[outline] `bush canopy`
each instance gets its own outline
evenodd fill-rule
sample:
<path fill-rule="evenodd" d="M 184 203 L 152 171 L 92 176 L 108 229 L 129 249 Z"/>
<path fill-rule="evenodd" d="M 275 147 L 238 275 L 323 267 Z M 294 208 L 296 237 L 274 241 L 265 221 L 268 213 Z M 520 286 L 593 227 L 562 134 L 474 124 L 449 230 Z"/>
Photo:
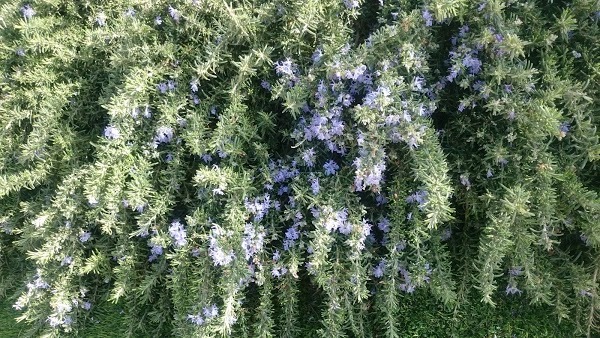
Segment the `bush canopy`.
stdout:
<path fill-rule="evenodd" d="M 600 112 L 600 1 L 432 0 L 129 0 L 93 1 L 33 0 L 1 2 L 0 9 L 0 236 L 0 295 L 14 295 L 14 306 L 30 325 L 28 335 L 50 337 L 75 335 L 92 322 L 97 303 L 109 301 L 122 305 L 130 335 L 193 337 L 199 336 L 270 337 L 401 337 L 403 330 L 397 313 L 401 304 L 416 296 L 431 298 L 450 309 L 461 309 L 472 295 L 490 306 L 510 296 L 551 307 L 555 318 L 574 324 L 581 335 L 599 334 L 600 314 L 600 146 L 597 128 Z"/>

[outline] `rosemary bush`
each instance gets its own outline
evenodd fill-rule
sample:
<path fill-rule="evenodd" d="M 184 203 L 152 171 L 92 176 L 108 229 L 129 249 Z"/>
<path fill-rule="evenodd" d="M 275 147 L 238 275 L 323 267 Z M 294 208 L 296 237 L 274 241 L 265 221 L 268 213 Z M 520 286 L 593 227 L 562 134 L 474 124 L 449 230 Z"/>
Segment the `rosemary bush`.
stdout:
<path fill-rule="evenodd" d="M 0 8 L 0 64 L 3 70 L 0 98 L 0 294 L 18 285 L 14 306 L 30 325 L 29 336 L 75 335 L 91 321 L 97 303 L 108 300 L 123 307 L 129 335 L 271 337 L 399 337 L 403 335 L 399 307 L 413 297 L 429 297 L 449 309 L 460 309 L 473 291 L 490 306 L 507 297 L 522 297 L 553 309 L 555 318 L 574 323 L 583 336 L 599 333 L 600 307 L 600 189 L 598 124 L 600 107 L 600 2 L 596 0 L 552 1 L 469 0 L 256 0 L 234 1 L 192 0 L 155 1 L 141 0 L 89 1 L 33 0 L 26 2 L 4 1 Z"/>

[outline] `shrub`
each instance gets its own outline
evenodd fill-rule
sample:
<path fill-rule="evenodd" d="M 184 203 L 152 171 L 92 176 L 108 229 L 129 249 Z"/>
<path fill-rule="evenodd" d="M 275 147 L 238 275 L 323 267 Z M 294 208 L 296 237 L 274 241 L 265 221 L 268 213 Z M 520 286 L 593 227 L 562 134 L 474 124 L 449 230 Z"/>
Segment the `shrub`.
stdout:
<path fill-rule="evenodd" d="M 600 219 L 598 122 L 600 86 L 600 3 L 590 0 L 568 2 L 536 1 L 395 0 L 221 1 L 33 1 L 6 3 L 0 9 L 3 78 L 0 91 L 0 214 L 3 287 L 23 283 L 14 307 L 22 311 L 21 319 L 32 323 L 30 335 L 55 336 L 78 332 L 91 318 L 96 303 L 107 299 L 123 306 L 131 334 L 190 336 L 401 336 L 400 305 L 417 294 L 437 300 L 448 308 L 459 308 L 474 288 L 489 306 L 506 297 L 522 297 L 553 308 L 556 318 L 573 321 L 583 335 L 598 332 Z"/>

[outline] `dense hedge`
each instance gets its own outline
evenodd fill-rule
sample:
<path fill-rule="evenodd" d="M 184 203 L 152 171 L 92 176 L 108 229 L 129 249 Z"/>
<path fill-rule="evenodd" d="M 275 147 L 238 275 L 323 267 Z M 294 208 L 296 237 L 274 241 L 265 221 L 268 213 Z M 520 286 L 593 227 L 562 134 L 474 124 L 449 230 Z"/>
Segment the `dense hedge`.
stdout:
<path fill-rule="evenodd" d="M 583 336 L 598 333 L 600 306 L 600 187 L 598 126 L 600 107 L 600 2 L 592 0 L 558 1 L 379 0 L 255 0 L 93 1 L 33 0 L 25 3 L 5 1 L 0 8 L 0 64 L 3 70 L 0 97 L 0 292 L 19 286 L 14 306 L 31 325 L 30 336 L 76 335 L 92 319 L 96 304 L 108 300 L 122 305 L 131 334 L 188 337 L 196 336 L 401 337 L 404 325 L 398 310 L 414 297 L 430 297 L 449 309 L 460 309 L 474 290 L 489 307 L 506 297 L 525 297 L 532 303 L 551 307 L 556 318 L 574 323 Z"/>

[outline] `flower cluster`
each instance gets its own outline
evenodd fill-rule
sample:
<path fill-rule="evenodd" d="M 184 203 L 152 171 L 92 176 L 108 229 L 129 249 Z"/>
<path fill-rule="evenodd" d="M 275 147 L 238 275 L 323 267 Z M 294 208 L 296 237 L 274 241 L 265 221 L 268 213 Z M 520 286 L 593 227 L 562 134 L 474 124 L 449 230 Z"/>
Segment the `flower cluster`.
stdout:
<path fill-rule="evenodd" d="M 220 246 L 222 243 L 221 239 L 225 237 L 230 237 L 232 234 L 229 232 L 225 231 L 222 227 L 217 224 L 213 224 L 210 234 L 209 241 L 209 255 L 212 259 L 215 266 L 225 266 L 230 264 L 234 260 L 235 256 L 233 249 L 228 250 L 224 249 Z"/>
<path fill-rule="evenodd" d="M 184 224 L 181 224 L 179 220 L 174 220 L 169 228 L 169 233 L 172 238 L 173 238 L 175 247 L 181 248 L 187 244 L 186 235 L 187 237 L 186 231 L 183 225 Z"/>
<path fill-rule="evenodd" d="M 215 318 L 219 315 L 218 307 L 214 304 L 210 305 L 212 306 L 204 307 L 202 311 L 195 314 L 188 314 L 187 319 L 194 324 L 198 326 L 201 326 Z"/>

